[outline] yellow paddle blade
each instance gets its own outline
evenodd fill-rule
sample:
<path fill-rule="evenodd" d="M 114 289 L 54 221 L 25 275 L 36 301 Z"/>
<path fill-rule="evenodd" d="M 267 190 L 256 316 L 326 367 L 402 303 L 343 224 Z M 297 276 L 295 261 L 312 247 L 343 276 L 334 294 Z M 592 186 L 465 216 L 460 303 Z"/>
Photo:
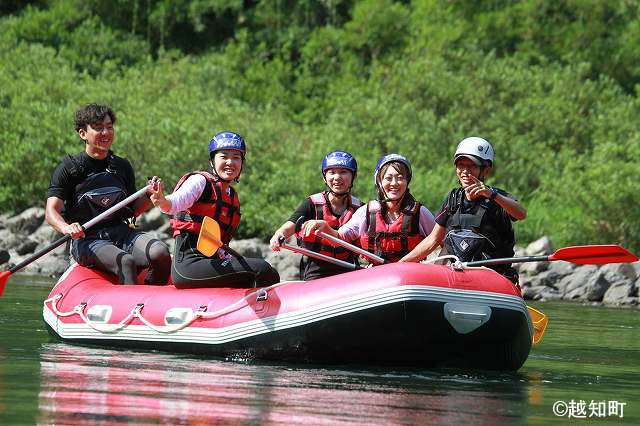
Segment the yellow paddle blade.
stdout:
<path fill-rule="evenodd" d="M 533 341 L 534 344 L 538 344 L 542 337 L 546 329 L 548 322 L 548 318 L 545 314 L 538 310 L 530 306 L 527 306 L 530 315 L 534 330 Z"/>
<path fill-rule="evenodd" d="M 207 257 L 211 257 L 223 244 L 220 239 L 221 235 L 220 227 L 217 221 L 210 217 L 206 216 L 203 220 L 197 243 L 197 250 Z"/>

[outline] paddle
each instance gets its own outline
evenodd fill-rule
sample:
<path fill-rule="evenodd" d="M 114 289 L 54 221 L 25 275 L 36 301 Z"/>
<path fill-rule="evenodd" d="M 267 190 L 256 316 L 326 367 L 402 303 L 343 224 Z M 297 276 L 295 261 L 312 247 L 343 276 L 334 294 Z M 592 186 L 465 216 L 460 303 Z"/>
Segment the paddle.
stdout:
<path fill-rule="evenodd" d="M 638 260 L 637 256 L 618 245 L 589 245 L 585 246 L 577 246 L 561 248 L 550 255 L 530 256 L 490 259 L 478 261 L 466 262 L 462 263 L 463 266 L 481 266 L 503 264 L 561 260 L 577 264 L 598 264 L 619 263 L 634 262 Z"/>
<path fill-rule="evenodd" d="M 18 271 L 71 239 L 71 235 L 64 235 L 50 245 L 38 251 L 9 270 L 0 273 L 0 296 L 2 296 L 7 282 L 11 274 Z M 149 184 L 128 197 L 82 225 L 82 229 L 86 230 L 98 223 L 143 195 L 150 188 Z"/>
<path fill-rule="evenodd" d="M 197 250 L 206 257 L 212 257 L 220 247 L 229 253 L 238 259 L 238 260 L 247 271 L 255 275 L 255 271 L 251 268 L 240 254 L 221 241 L 221 232 L 219 223 L 214 219 L 208 216 L 205 216 L 202 223 L 196 246 Z"/>
<path fill-rule="evenodd" d="M 287 245 L 283 236 L 279 240 L 280 247 L 287 249 L 291 251 L 311 257 L 317 259 L 332 263 L 345 268 L 353 270 L 357 269 L 357 266 L 351 263 L 334 258 L 330 256 L 324 255 L 302 247 Z"/>
<path fill-rule="evenodd" d="M 538 344 L 542 337 L 546 329 L 548 322 L 548 318 L 545 314 L 538 310 L 530 306 L 527 306 L 528 312 L 529 312 L 534 330 L 533 340 L 533 344 Z"/>
<path fill-rule="evenodd" d="M 577 264 L 602 264 L 615 263 L 634 262 L 638 260 L 637 256 L 618 245 L 591 245 L 587 246 L 577 246 L 562 248 L 550 255 L 532 256 L 492 259 L 463 263 L 463 266 L 481 266 L 502 264 L 509 263 L 518 263 L 544 261 L 554 261 L 561 260 Z M 527 305 L 534 329 L 533 343 L 537 344 L 540 340 L 546 329 L 549 320 L 545 314 Z"/>
<path fill-rule="evenodd" d="M 384 264 L 386 260 L 378 256 L 361 248 L 349 243 L 339 238 L 333 236 L 321 231 L 316 233 L 318 235 L 332 242 L 366 258 L 376 265 Z M 296 226 L 295 228 L 296 232 L 299 232 L 305 219 L 302 215 L 296 222 Z"/>

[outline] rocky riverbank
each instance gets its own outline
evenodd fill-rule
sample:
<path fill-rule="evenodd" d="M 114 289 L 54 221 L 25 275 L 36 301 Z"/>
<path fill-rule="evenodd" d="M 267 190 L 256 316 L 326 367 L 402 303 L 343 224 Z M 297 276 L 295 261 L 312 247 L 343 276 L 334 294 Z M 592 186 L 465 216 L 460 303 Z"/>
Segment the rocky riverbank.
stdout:
<path fill-rule="evenodd" d="M 584 303 L 612 306 L 640 307 L 640 298 L 638 292 L 640 285 L 640 261 L 632 264 L 586 265 L 576 265 L 561 261 L 525 263 L 518 265 L 523 296 L 528 300 L 569 300 Z M 0 215 L 0 270 L 4 271 L 25 259 L 39 249 L 55 241 L 60 235 L 44 222 L 44 209 L 35 207 L 14 216 Z M 298 279 L 299 255 L 285 250 L 278 253 L 272 252 L 266 243 L 258 239 L 232 241 L 231 247 L 248 257 L 264 257 L 278 270 L 283 281 Z M 64 245 L 23 268 L 23 273 L 59 276 L 67 267 L 69 263 Z M 142 230 L 152 233 L 173 248 L 173 240 L 170 235 L 167 217 L 160 213 L 158 209 L 153 209 L 138 220 L 138 224 Z M 516 256 L 543 255 L 553 253 L 555 249 L 551 240 L 546 236 L 526 246 L 516 250 Z"/>

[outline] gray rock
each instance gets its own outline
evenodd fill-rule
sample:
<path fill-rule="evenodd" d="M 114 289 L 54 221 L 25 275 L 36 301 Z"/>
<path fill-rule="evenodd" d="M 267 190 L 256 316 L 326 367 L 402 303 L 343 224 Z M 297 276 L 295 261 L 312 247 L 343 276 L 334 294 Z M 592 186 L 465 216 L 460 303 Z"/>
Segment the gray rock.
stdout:
<path fill-rule="evenodd" d="M 0 248 L 8 250 L 16 248 L 20 243 L 22 239 L 8 229 L 0 229 Z"/>
<path fill-rule="evenodd" d="M 284 281 L 296 281 L 300 280 L 299 271 L 299 267 L 295 267 L 289 266 L 291 267 L 288 267 L 283 270 L 278 270 L 280 277 L 281 282 Z"/>
<path fill-rule="evenodd" d="M 50 256 L 48 257 L 44 257 L 38 260 L 39 264 L 38 265 L 40 274 L 49 276 L 56 277 L 62 274 L 68 267 L 70 263 L 69 259 L 65 256 Z"/>
<path fill-rule="evenodd" d="M 7 263 L 10 259 L 11 257 L 8 251 L 4 249 L 0 249 L 0 265 Z"/>
<path fill-rule="evenodd" d="M 168 225 L 168 221 L 169 219 L 167 215 L 161 212 L 160 208 L 153 208 L 142 215 L 138 218 L 136 223 L 142 231 L 156 230 L 164 225 Z"/>
<path fill-rule="evenodd" d="M 564 278 L 564 277 L 574 273 L 579 266 L 575 264 L 569 262 L 559 261 L 549 262 L 549 266 L 548 270 L 557 274 L 560 278 Z"/>
<path fill-rule="evenodd" d="M 28 209 L 27 209 L 21 213 L 6 220 L 5 224 L 7 228 L 14 233 L 20 233 L 29 234 L 35 231 L 42 223 L 45 216 L 45 212 L 44 208 L 38 207 L 33 207 Z"/>
<path fill-rule="evenodd" d="M 566 298 L 589 301 L 602 301 L 604 295 L 609 288 L 611 284 L 606 278 L 604 273 L 598 270 L 595 274 L 591 275 L 584 286 L 577 287 L 566 293 Z"/>
<path fill-rule="evenodd" d="M 544 255 L 550 254 L 554 251 L 552 242 L 550 238 L 545 236 L 533 242 L 526 247 L 525 251 L 529 256 Z"/>
<path fill-rule="evenodd" d="M 18 255 L 25 255 L 31 253 L 33 253 L 36 248 L 38 247 L 39 243 L 29 238 L 25 238 L 22 242 L 15 250 Z"/>
<path fill-rule="evenodd" d="M 549 267 L 549 262 L 529 262 L 528 263 L 514 264 L 515 265 L 520 265 L 517 267 L 519 274 L 527 276 L 532 276 L 544 271 L 546 271 Z"/>
<path fill-rule="evenodd" d="M 520 276 L 521 285 L 529 285 L 535 287 L 552 287 L 557 290 L 555 285 L 562 277 L 553 271 L 545 271 L 536 275 L 530 276 Z"/>
<path fill-rule="evenodd" d="M 41 226 L 36 229 L 33 234 L 30 235 L 30 238 L 41 243 L 45 245 L 49 244 L 62 237 L 62 234 L 56 231 L 55 229 L 45 222 Z"/>
<path fill-rule="evenodd" d="M 637 288 L 633 282 L 620 281 L 611 285 L 605 293 L 602 300 L 604 304 L 611 305 L 619 305 L 628 298 L 637 295 Z"/>
<path fill-rule="evenodd" d="M 633 283 L 638 276 L 635 269 L 633 265 L 628 263 L 613 263 L 603 265 L 600 269 L 605 275 L 608 281 L 612 283 L 622 281 Z"/>
<path fill-rule="evenodd" d="M 263 243 L 261 239 L 255 238 L 250 239 L 240 240 L 232 240 L 229 246 L 245 257 L 261 258 L 270 250 L 267 244 Z"/>
<path fill-rule="evenodd" d="M 270 250 L 266 255 L 266 261 L 270 263 L 280 274 L 281 281 L 299 280 L 299 264 L 301 255 L 286 250 L 282 250 L 279 252 L 274 252 Z"/>
<path fill-rule="evenodd" d="M 540 294 L 545 287 L 545 286 L 542 285 L 538 286 L 534 286 L 529 285 L 525 286 L 521 286 L 522 295 L 525 300 L 539 300 L 540 296 Z"/>
<path fill-rule="evenodd" d="M 563 296 L 570 299 L 574 298 L 575 294 L 571 296 L 568 294 L 585 286 L 588 281 L 599 269 L 593 265 L 584 265 L 575 269 L 572 274 L 568 274 L 558 282 L 555 285 Z"/>
<path fill-rule="evenodd" d="M 525 300 L 557 300 L 562 299 L 562 294 L 555 288 L 542 285 L 538 286 L 534 286 L 530 287 L 522 288 L 522 295 Z"/>

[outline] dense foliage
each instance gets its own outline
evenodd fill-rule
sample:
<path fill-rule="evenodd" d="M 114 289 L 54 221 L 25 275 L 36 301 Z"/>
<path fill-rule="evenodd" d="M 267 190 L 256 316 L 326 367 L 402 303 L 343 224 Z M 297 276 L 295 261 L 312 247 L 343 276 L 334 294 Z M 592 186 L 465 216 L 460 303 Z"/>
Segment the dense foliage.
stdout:
<path fill-rule="evenodd" d="M 242 236 L 268 237 L 306 195 L 323 187 L 318 164 L 325 153 L 334 149 L 348 149 L 356 155 L 361 168 L 354 192 L 364 199 L 373 196 L 371 173 L 378 158 L 389 151 L 406 154 L 415 166 L 412 192 L 434 212 L 455 182 L 451 156 L 459 139 L 475 134 L 493 141 L 498 156 L 492 183 L 516 195 L 528 209 L 528 218 L 515 227 L 521 243 L 549 233 L 558 244 L 621 243 L 640 250 L 640 197 L 634 171 L 640 155 L 640 104 L 637 97 L 640 80 L 640 6 L 636 1 L 560 0 L 490 1 L 394 0 L 192 0 L 100 1 L 52 0 L 9 4 L 0 20 L 0 138 L 2 144 L 0 204 L 5 212 L 16 212 L 30 205 L 42 205 L 51 172 L 64 153 L 79 152 L 83 146 L 73 130 L 72 114 L 83 102 L 111 103 L 118 115 L 115 151 L 131 159 L 141 183 L 145 176 L 157 174 L 174 183 L 187 170 L 206 167 L 208 141 L 217 130 L 234 129 L 246 136 L 250 150 L 238 190 L 243 204 Z"/>

